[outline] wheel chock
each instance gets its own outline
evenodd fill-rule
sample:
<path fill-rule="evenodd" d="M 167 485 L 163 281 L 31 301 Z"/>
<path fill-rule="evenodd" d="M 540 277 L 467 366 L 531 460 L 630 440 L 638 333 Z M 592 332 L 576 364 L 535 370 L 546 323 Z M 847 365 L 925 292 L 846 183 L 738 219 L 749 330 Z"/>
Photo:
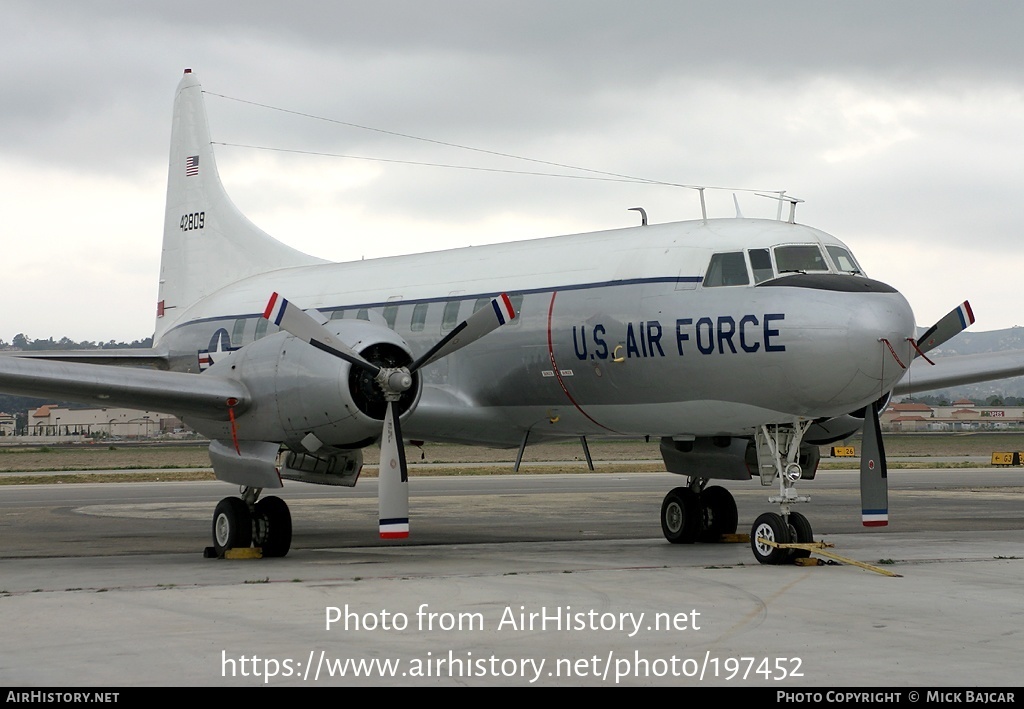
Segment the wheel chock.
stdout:
<path fill-rule="evenodd" d="M 824 562 L 819 559 L 808 557 L 799 557 L 793 559 L 792 562 L 794 565 L 801 566 L 815 566 L 824 565 Z"/>
<path fill-rule="evenodd" d="M 262 558 L 262 549 L 259 547 L 250 547 L 246 548 L 233 548 L 225 551 L 223 558 L 232 560 L 247 559 L 258 559 Z"/>

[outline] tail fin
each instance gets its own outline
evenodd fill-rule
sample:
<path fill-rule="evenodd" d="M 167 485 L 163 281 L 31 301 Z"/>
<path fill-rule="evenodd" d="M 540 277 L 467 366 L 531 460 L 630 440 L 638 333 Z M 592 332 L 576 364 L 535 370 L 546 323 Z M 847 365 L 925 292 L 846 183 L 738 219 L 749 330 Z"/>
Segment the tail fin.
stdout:
<path fill-rule="evenodd" d="M 177 89 L 173 116 L 163 243 L 155 336 L 157 340 L 179 320 L 190 306 L 224 286 L 246 277 L 271 270 L 325 262 L 300 252 L 272 238 L 246 218 L 230 200 L 221 182 L 214 158 L 200 81 L 187 69 Z"/>

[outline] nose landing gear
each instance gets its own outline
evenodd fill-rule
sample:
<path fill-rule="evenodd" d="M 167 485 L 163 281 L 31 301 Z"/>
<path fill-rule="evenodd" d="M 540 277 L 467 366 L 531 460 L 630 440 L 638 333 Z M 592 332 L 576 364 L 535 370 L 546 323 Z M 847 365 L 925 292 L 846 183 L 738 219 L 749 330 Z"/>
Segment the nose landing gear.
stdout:
<path fill-rule="evenodd" d="M 787 563 L 795 559 L 810 556 L 810 551 L 799 549 L 781 549 L 771 544 L 808 543 L 813 542 L 813 531 L 806 517 L 790 509 L 791 504 L 811 501 L 810 497 L 796 494 L 796 483 L 803 478 L 814 478 L 818 461 L 816 448 L 801 449 L 802 437 L 813 422 L 806 421 L 790 425 L 765 425 L 758 430 L 755 436 L 759 474 L 763 486 L 770 486 L 778 479 L 779 494 L 770 497 L 768 501 L 780 504 L 780 513 L 764 513 L 756 519 L 751 529 L 750 542 L 753 554 L 760 563 L 770 565 Z M 801 452 L 805 454 L 805 467 L 801 465 Z"/>

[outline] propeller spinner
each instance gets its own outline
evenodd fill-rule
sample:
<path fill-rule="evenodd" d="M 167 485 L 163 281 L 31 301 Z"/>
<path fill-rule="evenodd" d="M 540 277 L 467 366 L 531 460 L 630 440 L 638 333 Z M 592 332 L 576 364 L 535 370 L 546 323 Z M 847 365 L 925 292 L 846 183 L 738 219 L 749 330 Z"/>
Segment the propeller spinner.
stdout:
<path fill-rule="evenodd" d="M 423 355 L 407 367 L 382 367 L 371 363 L 332 334 L 312 315 L 302 310 L 275 292 L 271 296 L 263 316 L 293 336 L 367 371 L 380 389 L 387 404 L 382 433 L 378 486 L 380 537 L 389 539 L 409 537 L 408 508 L 408 471 L 399 417 L 394 414 L 394 404 L 413 384 L 413 374 L 421 368 L 461 349 L 515 318 L 516 314 L 507 293 L 491 300 L 491 307 L 482 308 L 461 323 Z"/>

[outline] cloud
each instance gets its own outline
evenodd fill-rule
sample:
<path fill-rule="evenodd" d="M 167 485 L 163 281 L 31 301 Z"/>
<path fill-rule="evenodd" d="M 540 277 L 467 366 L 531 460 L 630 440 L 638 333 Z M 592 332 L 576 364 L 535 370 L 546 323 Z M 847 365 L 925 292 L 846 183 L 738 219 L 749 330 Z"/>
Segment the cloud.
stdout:
<path fill-rule="evenodd" d="M 134 339 L 151 332 L 172 94 L 183 67 L 193 67 L 208 91 L 350 123 L 539 159 L 673 182 L 782 189 L 805 199 L 797 218 L 844 238 L 873 274 L 878 262 L 914 304 L 942 299 L 934 284 L 960 279 L 964 263 L 1012 263 L 1021 226 L 1015 187 L 1021 184 L 1024 63 L 1015 33 L 1024 19 L 1024 6 L 998 2 L 782 3 L 574 2 L 559 3 L 397 2 L 338 4 L 249 2 L 242 13 L 234 3 L 33 3 L 14 0 L 0 10 L 9 39 L 0 52 L 10 70 L 0 77 L 0 183 L 17 188 L 19 215 L 4 234 L 3 246 L 15 263 L 47 263 L 50 287 L 68 289 L 56 301 L 77 300 L 103 286 L 81 276 L 91 269 L 125 274 L 120 287 L 137 311 L 90 322 L 51 306 L 2 311 L 5 328 L 61 337 Z M 676 188 L 479 172 L 216 147 L 228 191 L 254 221 L 293 245 L 330 258 L 347 259 L 636 224 L 632 206 L 645 206 L 654 222 L 699 217 L 695 194 Z M 316 152 L 516 170 L 563 171 L 252 106 L 211 95 L 207 97 L 213 140 Z M 999 328 L 1020 322 L 1011 298 L 997 298 L 978 319 Z M 745 215 L 775 216 L 772 202 L 740 193 Z M 713 215 L 732 216 L 732 196 L 709 195 Z M 941 253 L 949 261 L 923 270 L 914 250 Z M 77 249 L 82 242 L 106 244 L 102 264 Z"/>

